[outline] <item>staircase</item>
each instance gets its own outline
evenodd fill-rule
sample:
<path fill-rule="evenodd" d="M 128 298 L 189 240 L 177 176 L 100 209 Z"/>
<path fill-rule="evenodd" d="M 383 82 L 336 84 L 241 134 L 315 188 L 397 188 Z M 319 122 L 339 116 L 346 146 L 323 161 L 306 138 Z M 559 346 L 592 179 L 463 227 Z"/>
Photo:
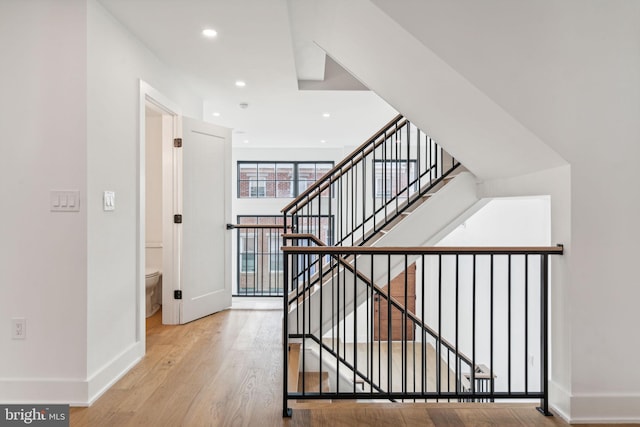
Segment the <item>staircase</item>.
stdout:
<path fill-rule="evenodd" d="M 365 245 L 391 228 L 402 216 L 410 213 L 445 186 L 463 168 L 430 137 L 402 116 L 398 115 L 353 152 L 283 209 L 285 227 L 291 227 L 294 233 L 312 234 L 325 244 L 347 246 Z"/>
<path fill-rule="evenodd" d="M 386 391 L 406 391 L 398 383 L 398 378 L 419 375 L 424 379 L 414 391 L 427 391 L 429 383 L 433 390 L 456 390 L 455 382 L 446 381 L 440 371 L 447 372 L 446 378 L 453 378 L 448 367 L 449 360 L 443 361 L 433 345 L 445 348 L 460 358 L 452 345 L 441 340 L 437 333 L 385 291 L 391 274 L 399 275 L 411 260 L 398 258 L 384 266 L 373 266 L 370 259 L 353 257 L 315 257 L 294 267 L 287 297 L 289 301 L 288 321 L 290 337 L 297 341 L 290 352 L 289 389 L 306 393 L 311 390 L 301 382 L 319 385 L 322 371 L 330 376 L 322 381 L 331 390 L 352 388 L 353 393 L 383 391 L 382 382 Z M 458 217 L 478 203 L 474 177 L 426 134 L 400 115 L 392 120 L 296 199 L 283 209 L 285 227 L 294 231 L 285 235 L 285 244 L 315 247 L 340 246 L 386 246 L 399 244 L 417 246 L 426 244 Z M 347 319 L 368 299 L 384 302 L 390 311 L 405 318 L 405 329 L 409 325 L 424 338 L 429 337 L 433 342 L 411 347 L 412 357 L 424 360 L 424 376 L 422 366 L 416 371 L 406 370 L 403 364 L 383 373 L 361 372 L 357 368 L 362 349 L 345 342 L 342 347 L 323 337 L 345 327 Z M 392 363 L 392 357 L 400 358 L 399 353 L 407 355 L 407 347 L 390 341 L 376 343 L 379 356 L 378 366 Z M 303 374 L 297 374 L 290 363 L 301 365 Z M 306 355 L 312 362 L 298 361 L 299 354 Z M 463 361 L 471 371 L 471 361 L 465 357 Z M 324 311 L 318 318 L 307 313 Z M 323 307 L 338 307 L 329 314 Z M 314 389 L 321 396 L 323 390 Z"/>
<path fill-rule="evenodd" d="M 288 399 L 317 400 L 416 400 L 491 401 L 495 398 L 541 398 L 544 414 L 548 413 L 546 333 L 548 272 L 548 254 L 562 254 L 562 248 L 428 248 L 482 204 L 476 195 L 476 179 L 426 134 L 399 115 L 282 210 L 284 227 L 292 231 L 283 237 L 286 314 L 284 320 L 285 359 L 290 361 L 285 373 L 284 416 L 290 415 Z M 499 362 L 507 384 L 495 389 L 497 359 L 494 350 L 494 335 L 505 333 L 494 320 L 496 311 L 507 324 L 508 363 Z M 420 277 L 420 305 L 409 304 L 409 272 Z M 512 362 L 512 354 L 540 353 L 540 363 L 532 380 L 527 355 Z M 543 335 L 536 338 L 529 325 L 531 313 L 536 314 Z M 508 290 L 506 300 L 494 301 L 494 285 Z M 514 315 L 512 295 L 525 298 Z M 512 334 L 512 324 L 525 329 L 519 336 Z M 391 282 L 403 292 L 391 291 Z M 384 323 L 380 313 L 386 312 Z M 476 335 L 483 340 L 476 344 Z"/>
<path fill-rule="evenodd" d="M 283 209 L 285 227 L 290 227 L 293 232 L 284 237 L 295 246 L 422 246 L 434 243 L 443 231 L 452 228 L 462 221 L 464 214 L 482 205 L 476 194 L 476 179 L 425 133 L 399 114 L 313 185 Z M 347 311 L 335 312 L 333 317 L 326 315 L 322 325 L 312 319 L 309 332 L 321 337 L 334 323 L 350 314 L 356 300 L 361 301 L 372 283 L 380 284 L 381 290 L 385 284 L 384 279 L 390 271 L 394 276 L 404 271 L 399 258 L 387 266 L 376 266 L 373 277 L 366 277 L 372 270 L 369 259 L 362 259 L 357 261 L 360 275 L 350 276 L 352 282 L 345 283 L 344 305 Z M 320 264 L 313 259 L 311 265 L 299 267 L 295 288 L 289 287 L 289 298 L 297 298 L 312 285 L 318 285 Z M 337 295 L 326 293 L 322 296 L 318 286 L 307 297 L 313 311 L 336 304 Z M 289 321 L 292 325 L 300 322 L 298 305 L 290 305 Z M 325 283 L 332 280 L 327 267 L 323 266 Z M 341 269 L 332 272 L 339 275 Z"/>

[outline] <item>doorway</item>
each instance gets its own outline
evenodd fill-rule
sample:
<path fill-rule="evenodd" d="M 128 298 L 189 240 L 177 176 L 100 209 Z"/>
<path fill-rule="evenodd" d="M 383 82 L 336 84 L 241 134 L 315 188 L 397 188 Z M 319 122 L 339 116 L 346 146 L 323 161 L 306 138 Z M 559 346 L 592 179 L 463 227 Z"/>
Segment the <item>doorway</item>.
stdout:
<path fill-rule="evenodd" d="M 162 324 L 178 324 L 178 310 L 170 292 L 175 281 L 176 263 L 175 232 L 173 228 L 174 224 L 169 220 L 170 214 L 174 210 L 175 190 L 174 176 L 175 164 L 172 151 L 173 141 L 180 131 L 179 126 L 180 109 L 160 93 L 144 82 L 140 80 L 140 124 L 139 151 L 138 252 L 137 261 L 139 282 L 138 291 L 138 338 L 143 341 L 145 333 L 147 296 L 145 282 L 147 266 L 155 268 L 161 273 L 161 285 L 156 288 L 156 301 L 162 306 Z M 152 186 L 148 189 L 149 179 L 153 179 Z M 155 211 L 148 218 L 148 210 Z"/>
<path fill-rule="evenodd" d="M 161 266 L 162 276 L 162 324 L 182 324 L 230 307 L 231 303 L 231 275 L 230 266 L 231 239 L 225 225 L 231 221 L 231 186 L 229 181 L 231 160 L 231 134 L 229 129 L 182 116 L 180 110 L 160 93 L 141 80 L 140 85 L 139 204 L 138 229 L 138 341 L 143 339 L 146 315 L 146 298 L 145 273 L 148 256 L 150 265 Z M 154 195 L 147 195 L 147 167 L 156 170 Z M 153 144 L 157 152 L 148 159 L 155 159 L 147 166 L 147 144 Z M 154 210 L 155 215 L 147 228 L 147 209 Z M 146 131 L 156 134 L 156 138 L 147 141 Z M 155 126 L 147 127 L 147 121 L 154 122 Z"/>

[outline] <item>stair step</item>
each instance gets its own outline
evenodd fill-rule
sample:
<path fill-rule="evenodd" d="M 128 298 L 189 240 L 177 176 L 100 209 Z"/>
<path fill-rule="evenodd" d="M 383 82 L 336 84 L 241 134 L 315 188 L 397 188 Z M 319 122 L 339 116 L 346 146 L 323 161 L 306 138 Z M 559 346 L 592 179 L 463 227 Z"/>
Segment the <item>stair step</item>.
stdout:
<path fill-rule="evenodd" d="M 300 349 L 301 345 L 298 343 L 289 343 L 289 352 L 288 375 L 288 389 L 290 392 L 298 390 L 298 386 L 300 361 Z"/>
<path fill-rule="evenodd" d="M 307 372 L 305 373 L 299 373 L 298 378 L 298 391 L 302 393 L 303 375 L 304 377 L 304 386 L 305 392 L 316 393 L 320 391 L 320 385 L 322 385 L 322 392 L 330 392 L 329 372 Z"/>

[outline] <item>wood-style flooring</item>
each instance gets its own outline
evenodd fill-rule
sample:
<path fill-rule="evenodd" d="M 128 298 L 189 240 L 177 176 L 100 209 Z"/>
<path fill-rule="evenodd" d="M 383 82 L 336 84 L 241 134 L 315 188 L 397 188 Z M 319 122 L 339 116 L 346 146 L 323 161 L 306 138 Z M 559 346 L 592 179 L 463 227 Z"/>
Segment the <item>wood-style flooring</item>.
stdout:
<path fill-rule="evenodd" d="M 345 402 L 330 404 L 291 403 L 295 407 L 292 418 L 282 418 L 282 357 L 281 336 L 282 312 L 277 310 L 227 310 L 178 327 L 161 325 L 159 314 L 147 320 L 147 354 L 137 365 L 89 408 L 71 408 L 70 426 L 154 426 L 257 426 L 261 427 L 286 426 L 557 426 L 567 425 L 558 417 L 542 417 L 532 405 L 496 404 L 378 404 Z"/>

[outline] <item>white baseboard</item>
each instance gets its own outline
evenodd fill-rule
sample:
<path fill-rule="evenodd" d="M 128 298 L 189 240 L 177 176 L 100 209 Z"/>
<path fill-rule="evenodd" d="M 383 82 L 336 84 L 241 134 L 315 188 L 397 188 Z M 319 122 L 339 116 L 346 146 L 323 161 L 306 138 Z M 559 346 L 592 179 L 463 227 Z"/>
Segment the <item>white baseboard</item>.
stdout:
<path fill-rule="evenodd" d="M 144 357 L 144 342 L 138 342 L 133 344 L 92 375 L 90 377 L 87 382 L 87 401 L 86 405 L 91 405 L 114 384 L 120 379 Z"/>
<path fill-rule="evenodd" d="M 134 366 L 144 355 L 144 344 L 140 342 L 132 345 L 93 375 L 90 379 L 56 378 L 0 378 L 0 401 L 4 404 L 68 404 L 72 406 L 89 406 Z"/>
<path fill-rule="evenodd" d="M 551 380 L 549 385 L 551 408 L 555 414 L 572 424 L 595 424 L 640 423 L 640 394 L 572 394 Z"/>
<path fill-rule="evenodd" d="M 570 413 L 571 397 L 570 393 L 554 381 L 549 381 L 549 394 L 550 406 L 554 413 L 562 418 L 567 422 L 570 422 Z"/>
<path fill-rule="evenodd" d="M 83 379 L 53 378 L 17 378 L 15 379 L 0 379 L 0 401 L 4 404 L 70 404 L 74 406 L 86 406 L 87 388 L 87 382 Z"/>
<path fill-rule="evenodd" d="M 572 395 L 571 402 L 571 423 L 640 423 L 640 395 L 621 395 L 610 394 L 594 395 L 596 394 L 582 395 Z"/>

